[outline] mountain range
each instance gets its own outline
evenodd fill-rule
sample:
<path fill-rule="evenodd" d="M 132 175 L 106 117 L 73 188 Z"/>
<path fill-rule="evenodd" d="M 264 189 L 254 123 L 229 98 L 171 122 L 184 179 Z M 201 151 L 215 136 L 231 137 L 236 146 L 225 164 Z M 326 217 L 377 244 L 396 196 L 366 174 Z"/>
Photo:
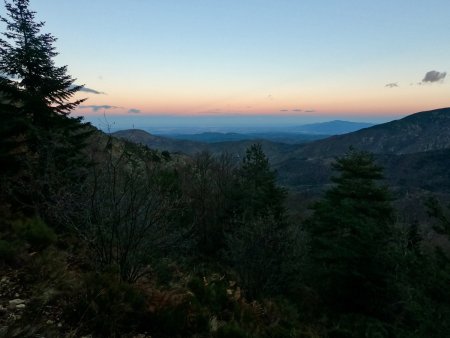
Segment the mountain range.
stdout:
<path fill-rule="evenodd" d="M 312 184 L 322 184 L 327 182 L 330 175 L 329 164 L 335 157 L 344 155 L 351 147 L 374 153 L 380 164 L 386 168 L 386 175 L 391 184 L 404 186 L 425 188 L 433 190 L 441 190 L 449 186 L 450 176 L 445 169 L 445 165 L 450 165 L 449 157 L 450 151 L 450 108 L 444 108 L 435 110 L 416 113 L 401 119 L 342 135 L 329 137 L 325 139 L 299 146 L 291 151 L 284 159 L 277 161 L 276 166 L 286 184 L 293 186 Z M 425 181 L 417 177 L 428 177 Z"/>
<path fill-rule="evenodd" d="M 369 123 L 343 121 L 339 120 L 326 122 L 302 125 L 298 125 L 279 127 L 266 130 L 262 130 L 258 132 L 207 132 L 199 133 L 174 133 L 160 134 L 160 136 L 184 140 L 211 143 L 248 140 L 267 140 L 277 142 L 295 144 L 305 143 L 325 138 L 334 135 L 344 134 L 373 126 L 375 124 Z"/>
<path fill-rule="evenodd" d="M 226 143 L 243 141 L 242 144 L 246 145 L 249 143 L 270 141 L 275 143 L 294 144 L 302 144 L 326 138 L 332 135 L 339 135 L 359 130 L 373 126 L 373 123 L 353 122 L 336 120 L 327 122 L 302 125 L 285 126 L 281 129 L 277 128 L 270 130 L 255 132 L 226 132 L 180 133 L 157 134 L 152 134 L 144 130 L 136 129 L 123 130 L 114 132 L 113 135 L 117 137 L 126 139 L 133 142 L 144 144 L 151 148 L 173 152 L 179 152 L 187 154 L 193 154 L 200 151 L 207 150 L 214 152 L 218 152 L 232 150 L 238 148 L 243 148 L 237 143 Z"/>
<path fill-rule="evenodd" d="M 311 142 L 300 144 L 287 144 L 264 139 L 259 140 L 272 165 L 278 172 L 280 182 L 294 191 L 321 191 L 328 182 L 332 174 L 330 165 L 336 156 L 342 156 L 351 147 L 373 153 L 378 163 L 384 167 L 387 181 L 392 188 L 403 193 L 414 191 L 444 192 L 450 190 L 450 130 L 450 107 L 416 113 L 401 119 L 382 124 L 372 126 L 345 134 L 333 136 Z M 241 158 L 247 147 L 256 141 L 251 139 L 234 141 L 209 143 L 155 136 L 139 130 L 129 130 L 113 133 L 116 136 L 147 145 L 152 148 L 190 154 L 200 151 L 207 150 L 213 153 L 228 152 L 236 158 Z"/>

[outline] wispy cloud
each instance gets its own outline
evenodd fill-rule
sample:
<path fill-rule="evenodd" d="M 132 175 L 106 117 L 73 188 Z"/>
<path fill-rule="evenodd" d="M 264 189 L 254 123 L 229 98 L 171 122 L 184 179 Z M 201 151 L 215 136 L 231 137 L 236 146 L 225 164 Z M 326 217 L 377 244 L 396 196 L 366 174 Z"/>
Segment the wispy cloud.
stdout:
<path fill-rule="evenodd" d="M 106 93 L 105 92 L 101 92 L 91 88 L 85 87 L 83 87 L 78 91 L 82 92 L 94 94 L 101 95 L 106 95 Z M 75 84 L 70 87 L 73 88 L 78 86 L 80 86 Z"/>
<path fill-rule="evenodd" d="M 447 74 L 446 72 L 441 72 L 433 70 L 428 72 L 427 72 L 421 82 L 422 83 L 430 83 L 443 82 Z"/>
<path fill-rule="evenodd" d="M 313 113 L 317 111 L 315 110 L 311 109 L 309 110 L 305 110 L 305 113 Z"/>
<path fill-rule="evenodd" d="M 132 108 L 128 110 L 128 113 L 133 114 L 137 114 L 141 113 L 141 110 L 133 108 Z"/>
<path fill-rule="evenodd" d="M 302 112 L 302 109 L 292 109 L 292 112 Z"/>
<path fill-rule="evenodd" d="M 286 109 L 281 109 L 280 112 L 287 112 L 290 110 Z"/>
<path fill-rule="evenodd" d="M 92 109 L 93 112 L 97 112 L 100 110 L 108 110 L 121 108 L 123 108 L 118 106 L 104 105 L 80 105 L 79 108 L 82 109 Z"/>
<path fill-rule="evenodd" d="M 397 82 L 392 82 L 394 83 L 389 83 L 385 85 L 385 87 L 392 88 L 399 87 L 399 86 Z"/>
<path fill-rule="evenodd" d="M 198 112 L 198 114 L 207 115 L 216 115 L 225 114 L 228 112 L 221 110 L 223 109 L 216 109 L 212 110 L 202 111 Z"/>

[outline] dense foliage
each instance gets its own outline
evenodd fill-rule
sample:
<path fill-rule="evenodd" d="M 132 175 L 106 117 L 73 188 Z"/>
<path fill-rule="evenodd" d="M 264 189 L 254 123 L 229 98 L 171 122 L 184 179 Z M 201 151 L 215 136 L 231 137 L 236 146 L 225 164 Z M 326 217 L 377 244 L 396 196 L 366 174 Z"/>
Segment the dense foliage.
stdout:
<path fill-rule="evenodd" d="M 80 100 L 70 101 L 78 89 L 64 67 L 54 66 L 54 37 L 40 33 L 44 23 L 36 23 L 28 0 L 14 0 L 6 3 L 7 17 L 2 18 L 7 30 L 0 42 L 0 110 L 2 122 L 0 132 L 0 337 L 119 337 L 446 337 L 450 329 L 450 257 L 448 246 L 450 231 L 450 212 L 435 198 L 428 202 L 429 224 L 403 224 L 396 219 L 392 195 L 384 185 L 382 171 L 370 154 L 352 149 L 335 161 L 332 185 L 312 207 L 306 222 L 289 216 L 297 212 L 286 207 L 287 190 L 278 185 L 276 174 L 259 144 L 250 146 L 241 162 L 226 154 L 218 157 L 206 152 L 189 157 L 160 152 L 113 138 L 69 116 Z"/>

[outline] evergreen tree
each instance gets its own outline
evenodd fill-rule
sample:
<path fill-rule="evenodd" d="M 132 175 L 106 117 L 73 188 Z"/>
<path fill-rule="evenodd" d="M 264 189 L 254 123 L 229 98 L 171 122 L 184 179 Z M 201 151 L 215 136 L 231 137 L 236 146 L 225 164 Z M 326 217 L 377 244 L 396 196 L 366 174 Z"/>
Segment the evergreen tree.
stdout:
<path fill-rule="evenodd" d="M 13 82 L 0 76 L 0 86 L 1 90 L 0 95 L 0 117 L 2 122 L 0 125 L 0 177 L 8 176 L 13 174 L 20 170 L 21 164 L 20 160 L 24 153 L 24 139 L 16 136 L 23 135 L 26 131 L 26 124 L 24 119 L 20 118 L 20 108 L 11 103 L 14 102 L 18 102 L 20 94 Z"/>
<path fill-rule="evenodd" d="M 53 194 L 56 185 L 60 185 L 67 181 L 80 178 L 80 166 L 83 161 L 82 150 L 89 133 L 79 118 L 69 118 L 70 112 L 84 100 L 71 100 L 74 94 L 82 87 L 73 85 L 75 80 L 68 75 L 66 66 L 56 67 L 53 60 L 57 53 L 54 46 L 56 39 L 50 34 L 40 32 L 45 22 L 35 22 L 35 12 L 29 10 L 29 0 L 14 0 L 5 4 L 7 17 L 0 17 L 7 29 L 0 40 L 0 91 L 1 95 L 0 118 L 5 123 L 1 129 L 1 159 L 6 163 L 14 162 L 23 164 L 21 181 L 22 186 L 27 186 L 26 197 L 21 201 L 30 204 L 50 198 Z"/>
<path fill-rule="evenodd" d="M 332 178 L 334 186 L 326 192 L 324 199 L 313 206 L 314 213 L 308 222 L 308 227 L 311 238 L 311 253 L 313 283 L 327 306 L 335 313 L 357 313 L 362 315 L 378 317 L 384 310 L 390 268 L 387 250 L 391 236 L 391 226 L 393 222 L 393 211 L 390 205 L 390 198 L 387 189 L 377 182 L 382 179 L 382 168 L 376 166 L 370 154 L 351 149 L 344 157 L 337 159 L 333 167 L 340 175 Z"/>
<path fill-rule="evenodd" d="M 286 292 L 299 266 L 300 253 L 298 249 L 300 237 L 300 232 L 287 221 L 284 205 L 286 194 L 285 190 L 277 185 L 275 172 L 270 167 L 269 161 L 264 153 L 260 144 L 253 144 L 247 150 L 241 166 L 237 172 L 237 176 L 235 221 L 231 230 L 227 235 L 227 245 L 226 256 L 230 264 L 239 275 L 241 284 L 245 289 L 248 296 L 253 297 L 270 294 L 282 294 Z"/>
<path fill-rule="evenodd" d="M 253 144 L 247 150 L 240 169 L 238 172 L 238 186 L 237 191 L 240 196 L 236 197 L 244 222 L 263 217 L 272 216 L 276 219 L 282 217 L 285 210 L 283 205 L 286 195 L 285 190 L 278 186 L 276 182 L 276 172 L 271 169 L 269 161 L 262 149 L 261 144 Z"/>
<path fill-rule="evenodd" d="M 71 102 L 67 101 L 82 87 L 73 85 L 74 81 L 67 73 L 67 66 L 56 67 L 52 59 L 58 55 L 53 45 L 57 40 L 50 34 L 40 32 L 45 22 L 35 22 L 35 13 L 29 9 L 29 0 L 13 0 L 12 3 L 6 3 L 7 17 L 1 17 L 1 21 L 6 24 L 6 32 L 2 33 L 4 39 L 0 39 L 0 72 L 3 77 L 15 80 L 18 87 L 24 91 L 21 100 L 21 104 L 32 122 L 40 126 L 50 121 L 55 115 L 66 116 L 83 100 Z"/>

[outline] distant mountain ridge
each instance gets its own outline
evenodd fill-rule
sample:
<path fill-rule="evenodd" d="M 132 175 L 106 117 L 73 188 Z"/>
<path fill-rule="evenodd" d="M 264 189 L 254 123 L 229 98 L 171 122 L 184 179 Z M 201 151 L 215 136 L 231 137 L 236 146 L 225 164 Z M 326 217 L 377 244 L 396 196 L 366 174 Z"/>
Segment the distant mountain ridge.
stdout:
<path fill-rule="evenodd" d="M 216 154 L 227 152 L 237 158 L 244 154 L 247 148 L 256 142 L 261 143 L 269 157 L 273 158 L 294 150 L 299 145 L 274 142 L 262 139 L 257 140 L 253 139 L 248 140 L 232 141 L 208 143 L 174 139 L 150 134 L 145 131 L 137 129 L 131 129 L 129 130 L 124 130 L 112 133 L 112 136 L 148 146 L 150 148 L 162 151 L 166 150 L 173 153 L 181 153 L 191 155 L 203 151 L 209 151 Z"/>
<path fill-rule="evenodd" d="M 241 149 L 241 146 L 234 147 L 237 143 L 246 144 L 250 141 L 255 142 L 273 142 L 279 144 L 283 143 L 288 144 L 302 144 L 326 138 L 332 135 L 338 135 L 354 131 L 373 126 L 371 123 L 365 123 L 336 120 L 327 122 L 285 127 L 281 130 L 278 126 L 272 131 L 240 133 L 229 132 L 225 133 L 219 132 L 207 132 L 192 134 L 169 134 L 155 135 L 139 129 L 131 129 L 114 132 L 113 135 L 117 137 L 126 139 L 133 142 L 140 143 L 159 150 L 166 150 L 172 152 L 179 152 L 190 154 L 208 149 L 214 152 L 226 151 L 230 150 Z M 226 142 L 234 142 L 234 144 L 226 144 Z"/>
<path fill-rule="evenodd" d="M 314 189 L 319 190 L 328 183 L 331 175 L 330 165 L 336 156 L 342 156 L 352 147 L 374 153 L 379 164 L 386 168 L 386 177 L 391 184 L 402 189 L 423 189 L 431 191 L 444 191 L 450 189 L 450 154 L 450 108 L 443 108 L 430 111 L 419 112 L 398 120 L 370 127 L 346 134 L 334 136 L 304 144 L 291 144 L 279 143 L 266 140 L 259 140 L 272 165 L 278 171 L 280 183 L 296 190 Z M 208 143 L 178 140 L 148 134 L 144 131 L 134 130 L 116 132 L 112 135 L 147 145 L 155 149 L 192 154 L 206 149 L 214 153 L 228 152 L 236 159 L 241 158 L 248 146 L 256 140 L 245 140 L 229 142 Z"/>
<path fill-rule="evenodd" d="M 443 108 L 430 111 L 419 112 L 398 120 L 378 125 L 351 133 L 332 137 L 296 147 L 296 149 L 274 163 L 274 167 L 278 170 L 281 181 L 285 184 L 300 190 L 309 187 L 318 187 L 329 182 L 331 171 L 330 165 L 336 156 L 341 156 L 347 152 L 350 147 L 374 153 L 378 163 L 386 168 L 386 176 L 391 185 L 399 187 L 423 189 L 431 191 L 444 191 L 450 187 L 450 159 L 450 108 Z"/>
<path fill-rule="evenodd" d="M 370 127 L 376 125 L 372 123 L 343 121 L 341 120 L 336 120 L 332 121 L 309 124 L 301 125 L 272 126 L 244 127 L 238 127 L 233 131 L 224 131 L 184 132 L 176 132 L 154 133 L 162 136 L 172 138 L 197 141 L 210 143 L 215 142 L 233 141 L 253 139 L 261 139 L 272 140 L 279 142 L 286 140 L 290 143 L 301 143 L 305 141 L 310 141 L 333 135 L 338 135 L 356 131 L 361 129 Z"/>
<path fill-rule="evenodd" d="M 331 135 L 337 135 L 344 134 L 356 131 L 362 129 L 371 127 L 376 125 L 372 123 L 358 122 L 354 122 L 339 120 L 333 120 L 333 121 L 303 125 L 292 128 L 297 132 L 308 134 Z"/>
<path fill-rule="evenodd" d="M 147 146 L 150 148 L 159 150 L 164 151 L 175 152 L 182 152 L 188 154 L 193 154 L 205 150 L 209 147 L 206 143 L 182 140 L 178 140 L 166 137 L 153 135 L 143 130 L 137 129 L 131 129 L 127 130 L 123 130 L 112 133 L 114 137 L 125 139 L 132 142 L 142 144 Z"/>
<path fill-rule="evenodd" d="M 347 151 L 351 145 L 359 149 L 379 154 L 404 154 L 436 150 L 450 148 L 450 108 L 435 109 L 437 110 L 419 112 L 405 117 L 401 119 L 378 125 L 343 135 L 335 136 L 308 144 L 301 148 L 297 154 L 302 156 L 315 157 L 337 156 L 342 154 Z"/>
<path fill-rule="evenodd" d="M 235 141 L 254 140 L 266 140 L 276 142 L 292 144 L 298 144 L 305 143 L 329 137 L 331 135 L 317 134 L 308 134 L 288 132 L 277 132 L 243 133 L 232 133 L 210 132 L 203 132 L 205 133 L 193 134 L 175 134 L 161 135 L 161 136 L 174 139 L 208 143 L 214 143 Z"/>

